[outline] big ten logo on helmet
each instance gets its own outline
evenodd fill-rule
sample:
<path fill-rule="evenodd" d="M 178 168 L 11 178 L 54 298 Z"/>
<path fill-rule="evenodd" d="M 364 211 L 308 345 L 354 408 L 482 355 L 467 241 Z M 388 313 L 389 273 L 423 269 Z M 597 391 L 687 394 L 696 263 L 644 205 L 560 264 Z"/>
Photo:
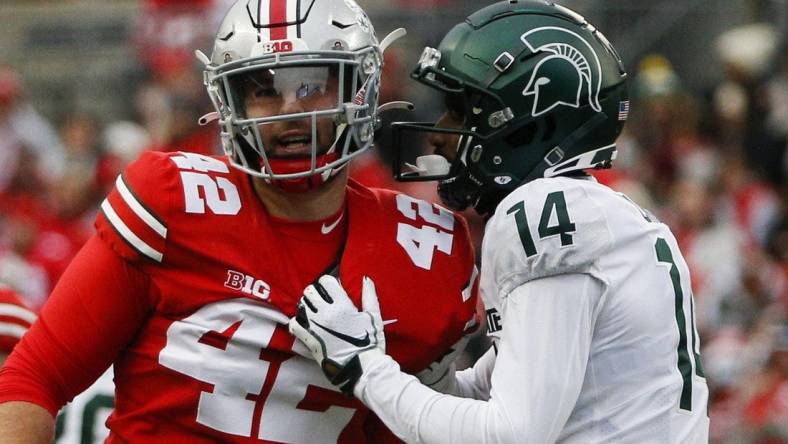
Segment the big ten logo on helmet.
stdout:
<path fill-rule="evenodd" d="M 269 298 L 270 294 L 270 285 L 264 281 L 234 270 L 227 270 L 227 278 L 224 284 L 224 287 L 239 291 L 248 295 L 265 300 Z"/>
<path fill-rule="evenodd" d="M 293 42 L 288 40 L 274 40 L 276 41 L 265 42 L 261 43 L 261 51 L 263 54 L 267 54 L 283 52 L 292 52 L 294 48 Z"/>

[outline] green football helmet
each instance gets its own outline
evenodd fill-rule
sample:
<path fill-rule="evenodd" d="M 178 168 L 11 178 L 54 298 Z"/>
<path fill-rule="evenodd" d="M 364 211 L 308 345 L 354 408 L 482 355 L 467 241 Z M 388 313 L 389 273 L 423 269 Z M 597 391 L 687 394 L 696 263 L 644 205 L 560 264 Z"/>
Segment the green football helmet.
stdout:
<path fill-rule="evenodd" d="M 519 186 L 538 178 L 572 174 L 591 168 L 609 168 L 616 154 L 615 143 L 629 112 L 625 70 L 619 56 L 606 38 L 580 15 L 560 5 L 538 0 L 506 0 L 481 9 L 453 28 L 444 38 L 437 49 L 426 48 L 410 77 L 445 94 L 448 108 L 464 118 L 463 129 L 440 128 L 426 122 L 396 122 L 392 124 L 395 145 L 394 172 L 398 180 L 439 180 L 438 192 L 445 204 L 458 211 L 472 205 L 481 215 L 491 212 L 504 196 Z M 440 155 L 425 155 L 404 167 L 400 158 L 403 131 L 454 133 L 459 136 L 457 154 L 450 163 Z"/>

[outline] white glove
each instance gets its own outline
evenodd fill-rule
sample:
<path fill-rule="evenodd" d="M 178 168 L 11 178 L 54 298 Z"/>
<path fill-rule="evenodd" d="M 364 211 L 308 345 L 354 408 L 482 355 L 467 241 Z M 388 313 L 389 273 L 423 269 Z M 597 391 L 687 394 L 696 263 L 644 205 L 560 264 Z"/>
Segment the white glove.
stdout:
<path fill-rule="evenodd" d="M 332 384 L 339 386 L 344 393 L 351 394 L 354 386 L 362 374 L 365 360 L 362 354 L 379 357 L 385 354 L 385 339 L 379 305 L 373 281 L 364 276 L 362 290 L 362 312 L 357 309 L 337 279 L 332 276 L 324 275 L 319 278 L 318 282 L 307 287 L 301 300 L 297 306 L 297 315 L 289 321 L 289 331 L 305 344 Z"/>

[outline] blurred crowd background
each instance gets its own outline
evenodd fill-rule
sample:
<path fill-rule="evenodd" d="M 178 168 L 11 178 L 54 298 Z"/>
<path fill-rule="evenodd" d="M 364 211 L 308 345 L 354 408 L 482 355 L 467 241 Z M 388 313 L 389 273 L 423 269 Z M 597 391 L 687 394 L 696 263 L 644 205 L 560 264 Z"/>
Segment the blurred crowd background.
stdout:
<path fill-rule="evenodd" d="M 600 181 L 626 194 L 669 224 L 676 235 L 692 272 L 697 324 L 703 343 L 701 354 L 711 392 L 710 410 L 712 442 L 788 442 L 788 161 L 788 3 L 784 0 L 565 0 L 558 3 L 574 8 L 603 31 L 620 52 L 630 74 L 631 116 L 620 142 L 615 169 L 594 173 Z M 199 127 L 196 120 L 210 109 L 193 49 L 210 52 L 213 34 L 230 0 L 2 0 L 0 7 L 0 280 L 14 288 L 31 308 L 38 310 L 74 254 L 92 233 L 96 210 L 123 167 L 145 150 L 219 152 L 216 126 Z M 388 119 L 433 119 L 441 102 L 432 92 L 408 80 L 407 75 L 424 45 L 436 46 L 449 27 L 488 2 L 465 0 L 360 0 L 376 27 L 379 38 L 397 27 L 405 27 L 410 34 L 387 52 L 381 102 L 400 99 L 416 102 L 416 115 L 396 114 Z M 382 132 L 377 150 L 353 164 L 353 176 L 372 186 L 397 187 L 425 198 L 434 198 L 433 185 L 401 187 L 389 178 L 390 136 Z M 469 361 L 484 346 L 481 340 L 469 347 Z M 478 243 L 482 223 L 469 213 Z"/>

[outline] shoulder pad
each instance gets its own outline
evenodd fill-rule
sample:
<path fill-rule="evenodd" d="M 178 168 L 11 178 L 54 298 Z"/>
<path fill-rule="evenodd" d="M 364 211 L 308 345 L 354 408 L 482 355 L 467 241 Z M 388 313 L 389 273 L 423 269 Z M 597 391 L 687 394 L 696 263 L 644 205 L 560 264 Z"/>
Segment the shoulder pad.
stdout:
<path fill-rule="evenodd" d="M 544 277 L 567 273 L 588 272 L 598 257 L 611 247 L 613 240 L 604 209 L 595 201 L 593 187 L 600 186 L 593 182 L 569 178 L 552 178 L 537 180 L 526 184 L 515 190 L 502 201 L 487 225 L 483 242 L 482 272 L 482 289 L 504 295 L 525 282 Z"/>
<path fill-rule="evenodd" d="M 238 189 L 231 179 L 231 171 L 225 161 L 204 155 L 184 152 L 167 153 L 157 152 L 147 152 L 134 162 L 117 178 L 115 187 L 102 204 L 96 223 L 98 234 L 115 251 L 128 260 L 146 260 L 160 263 L 164 261 L 168 239 L 168 224 L 174 223 L 179 214 L 198 214 L 235 215 L 241 210 L 241 203 Z"/>
<path fill-rule="evenodd" d="M 129 165 L 123 173 L 117 177 L 114 188 L 102 203 L 95 224 L 99 236 L 118 254 L 128 260 L 134 261 L 145 258 L 157 262 L 162 262 L 167 238 L 167 219 L 169 210 L 171 191 L 177 181 L 174 165 L 169 156 L 160 152 L 145 152 L 138 159 Z"/>

